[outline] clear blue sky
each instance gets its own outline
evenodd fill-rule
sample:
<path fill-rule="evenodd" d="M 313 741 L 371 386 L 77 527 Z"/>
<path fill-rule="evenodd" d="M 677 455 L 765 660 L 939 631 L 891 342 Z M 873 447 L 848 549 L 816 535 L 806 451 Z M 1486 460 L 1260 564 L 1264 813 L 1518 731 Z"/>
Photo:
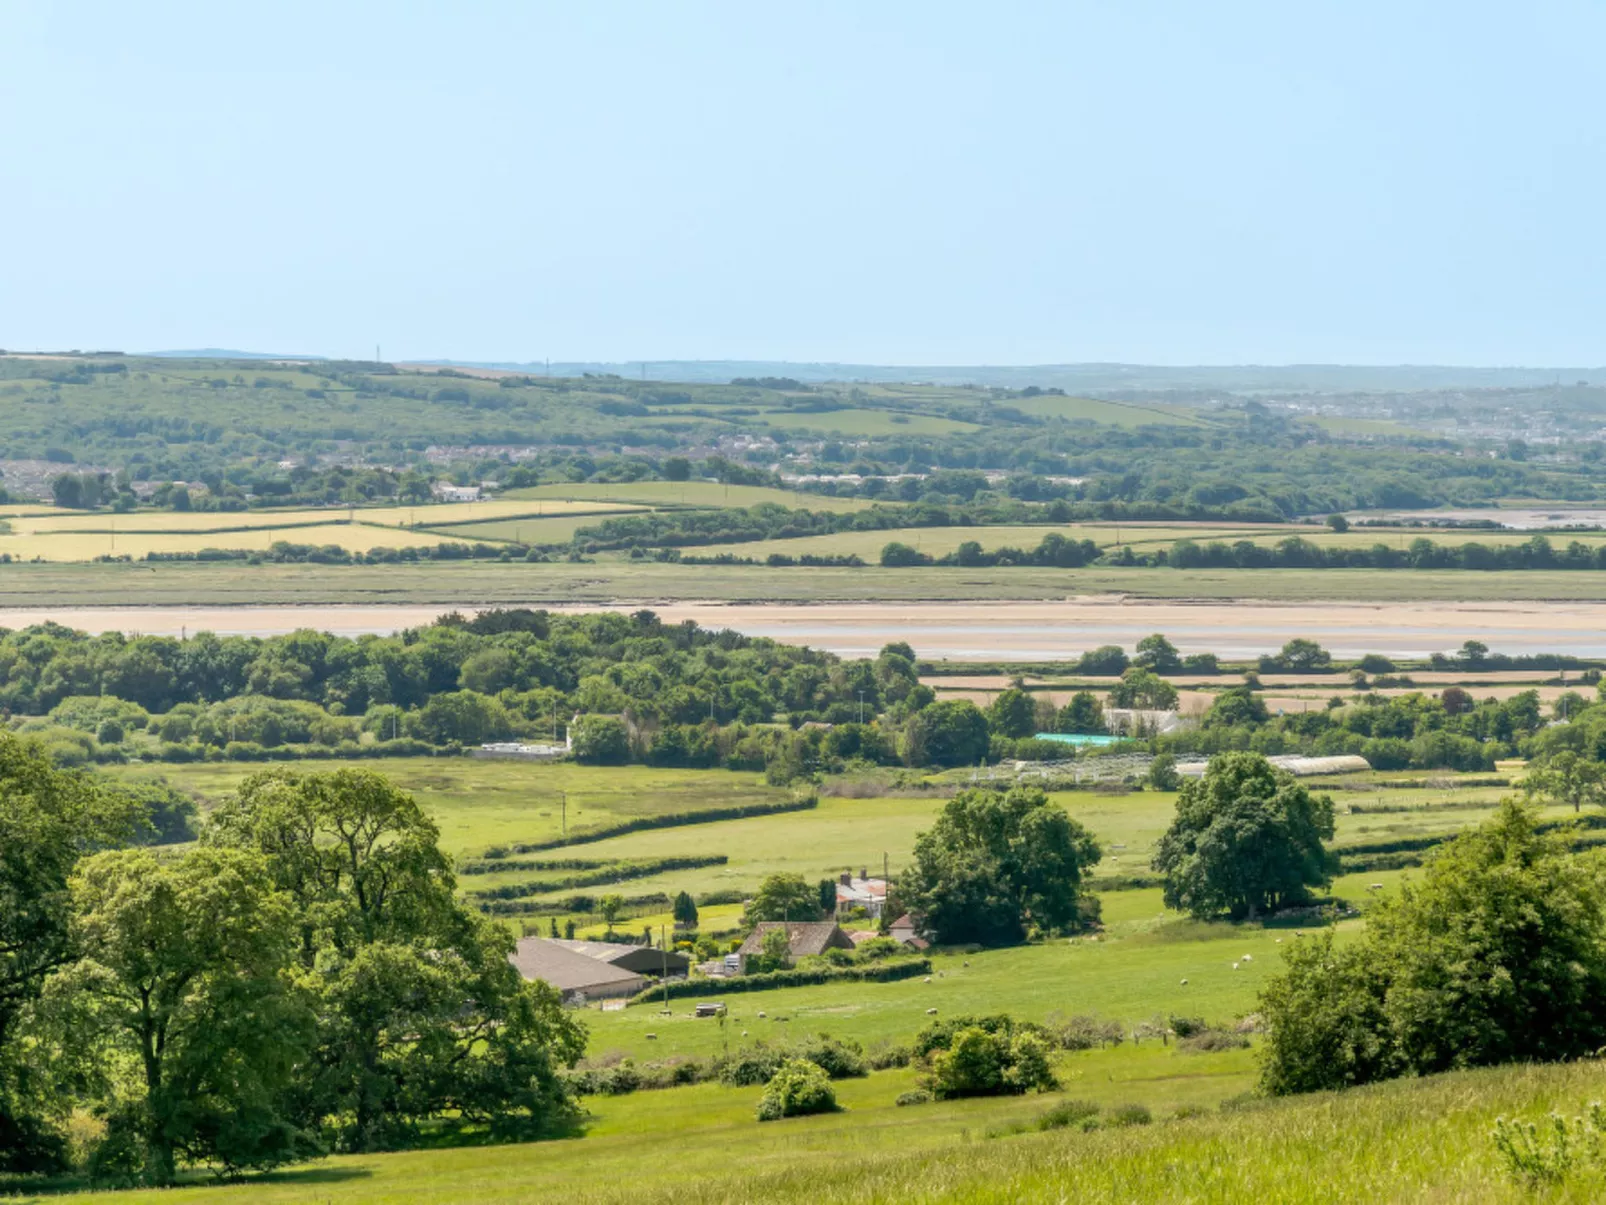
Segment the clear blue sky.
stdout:
<path fill-rule="evenodd" d="M 1154 363 L 1322 362 L 1598 365 L 1606 362 L 1606 72 L 1606 8 L 1599 4 L 1366 3 L 636 3 L 64 3 L 0 1 L 0 347 L 220 347 L 338 355 L 475 359 L 776 359 L 960 365 L 1115 360 Z"/>

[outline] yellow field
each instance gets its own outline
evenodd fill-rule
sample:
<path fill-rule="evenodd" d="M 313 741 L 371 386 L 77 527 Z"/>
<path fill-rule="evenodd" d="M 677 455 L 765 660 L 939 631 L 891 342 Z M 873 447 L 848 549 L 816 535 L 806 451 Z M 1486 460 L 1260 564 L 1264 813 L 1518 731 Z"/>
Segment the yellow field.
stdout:
<path fill-rule="evenodd" d="M 849 512 L 868 508 L 873 502 L 862 498 L 842 498 L 757 486 L 728 485 L 705 481 L 674 482 L 662 481 L 643 481 L 631 483 L 552 484 L 506 491 L 505 500 L 527 500 L 541 499 L 570 500 L 577 504 L 591 505 L 606 501 L 636 503 L 651 506 L 673 506 L 729 508 L 745 508 L 764 503 L 773 503 L 791 508 L 836 512 Z"/>
<path fill-rule="evenodd" d="M 139 511 L 125 515 L 54 510 L 35 510 L 12 522 L 18 533 L 64 531 L 183 533 L 219 532 L 261 527 L 291 527 L 352 521 L 377 526 L 404 527 L 439 526 L 517 517 L 624 511 L 636 509 L 606 501 L 586 501 L 498 499 L 478 502 L 354 508 L 340 506 L 231 512 Z"/>
<path fill-rule="evenodd" d="M 139 560 L 148 552 L 169 553 L 193 553 L 211 549 L 264 551 L 277 541 L 324 546 L 335 545 L 352 552 L 366 552 L 377 547 L 434 547 L 448 538 L 436 533 L 362 524 L 326 523 L 320 525 L 227 532 L 122 533 L 98 532 L 46 532 L 0 535 L 0 551 L 18 560 L 89 561 L 104 555 L 129 556 Z"/>

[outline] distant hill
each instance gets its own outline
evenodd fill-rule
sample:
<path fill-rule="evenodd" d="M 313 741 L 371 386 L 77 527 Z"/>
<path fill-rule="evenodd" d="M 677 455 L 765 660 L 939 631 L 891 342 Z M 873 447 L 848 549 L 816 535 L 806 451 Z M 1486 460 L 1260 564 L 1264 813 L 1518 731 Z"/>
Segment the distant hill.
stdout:
<path fill-rule="evenodd" d="M 611 374 L 626 378 L 693 383 L 724 383 L 736 378 L 788 378 L 802 382 L 922 383 L 941 386 L 976 385 L 1019 389 L 1030 385 L 1061 388 L 1073 394 L 1175 390 L 1235 392 L 1380 392 L 1469 388 L 1530 388 L 1559 383 L 1606 384 L 1606 368 L 1298 365 L 1278 366 L 1155 366 L 1097 363 L 1002 366 L 894 366 L 820 362 L 686 361 L 574 362 L 473 362 L 428 360 L 411 362 L 450 367 L 476 367 L 567 377 Z"/>
<path fill-rule="evenodd" d="M 407 358 L 408 364 L 438 367 L 490 369 L 553 377 L 616 376 L 626 379 L 697 384 L 724 384 L 736 379 L 788 379 L 811 384 L 833 382 L 882 384 L 909 383 L 948 387 L 968 385 L 1020 389 L 1030 386 L 1062 389 L 1073 395 L 1120 395 L 1178 391 L 1208 394 L 1382 393 L 1458 389 L 1538 388 L 1554 385 L 1606 385 L 1606 367 L 1497 367 L 1414 365 L 1379 366 L 1321 365 L 1155 366 L 1108 363 L 970 366 L 871 365 L 836 362 L 741 361 L 471 361 Z M 327 361 L 325 356 L 205 348 L 144 353 L 159 358 L 214 360 L 282 360 Z"/>
<path fill-rule="evenodd" d="M 202 349 L 153 351 L 141 354 L 156 358 L 244 360 L 293 360 L 320 361 L 328 358 L 324 356 L 254 352 L 234 349 L 204 348 Z"/>

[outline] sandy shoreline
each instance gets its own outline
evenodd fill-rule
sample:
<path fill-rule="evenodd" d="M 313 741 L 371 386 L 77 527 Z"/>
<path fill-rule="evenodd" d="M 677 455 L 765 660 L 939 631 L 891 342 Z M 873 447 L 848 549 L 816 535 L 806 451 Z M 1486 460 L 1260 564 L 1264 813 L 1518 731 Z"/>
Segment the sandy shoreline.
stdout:
<path fill-rule="evenodd" d="M 845 656 L 873 655 L 886 642 L 906 639 L 922 657 L 962 660 L 1063 660 L 1102 643 L 1130 647 L 1149 632 L 1165 632 L 1182 651 L 1241 657 L 1272 651 L 1294 635 L 1316 639 L 1338 656 L 1369 652 L 1418 657 L 1455 648 L 1468 639 L 1481 640 L 1496 651 L 1512 653 L 1555 652 L 1606 657 L 1606 603 L 1564 602 L 1373 603 L 1199 602 L 1132 600 L 1108 596 L 1048 602 L 737 604 L 714 602 L 669 603 L 651 608 L 667 621 L 696 620 L 699 624 L 825 648 Z M 431 622 L 452 607 L 363 605 L 355 606 L 0 608 L 0 626 L 14 628 L 47 621 L 95 632 L 111 630 L 175 636 L 199 631 L 264 636 L 310 627 L 342 634 L 387 633 Z M 637 610 L 630 607 L 547 607 L 551 610 Z"/>

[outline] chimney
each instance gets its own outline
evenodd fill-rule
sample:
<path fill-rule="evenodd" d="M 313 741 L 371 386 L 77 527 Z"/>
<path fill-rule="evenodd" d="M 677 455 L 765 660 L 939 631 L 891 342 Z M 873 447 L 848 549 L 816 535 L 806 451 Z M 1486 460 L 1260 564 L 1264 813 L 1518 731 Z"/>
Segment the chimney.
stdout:
<path fill-rule="evenodd" d="M 852 877 L 850 871 L 843 871 L 839 877 L 839 882 L 841 886 L 851 886 Z"/>
<path fill-rule="evenodd" d="M 860 875 L 860 880 L 867 880 L 869 876 L 867 868 L 861 868 Z"/>

